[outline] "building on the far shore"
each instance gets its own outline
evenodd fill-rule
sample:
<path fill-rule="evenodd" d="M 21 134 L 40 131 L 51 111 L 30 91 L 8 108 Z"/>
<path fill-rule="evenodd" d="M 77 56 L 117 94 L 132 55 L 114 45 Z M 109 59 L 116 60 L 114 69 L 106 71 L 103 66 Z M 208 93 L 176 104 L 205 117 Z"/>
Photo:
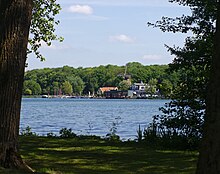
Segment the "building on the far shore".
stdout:
<path fill-rule="evenodd" d="M 128 98 L 128 91 L 127 90 L 121 91 L 123 90 L 112 90 L 110 91 L 106 91 L 105 93 L 105 97 L 108 99 L 123 99 Z"/>
<path fill-rule="evenodd" d="M 106 92 L 111 91 L 118 91 L 118 87 L 100 87 L 97 92 L 97 95 L 102 96 L 104 96 Z"/>
<path fill-rule="evenodd" d="M 158 98 L 160 96 L 159 91 L 159 90 L 154 94 L 153 95 L 146 92 L 148 90 L 145 90 L 149 87 L 148 84 L 146 84 L 142 82 L 138 83 L 135 83 L 130 86 L 129 90 L 118 90 L 118 88 L 116 87 L 103 87 L 99 88 L 98 92 L 96 93 L 100 96 L 104 97 L 108 99 L 125 99 L 123 98 L 132 99 L 141 99 L 154 98 Z"/>

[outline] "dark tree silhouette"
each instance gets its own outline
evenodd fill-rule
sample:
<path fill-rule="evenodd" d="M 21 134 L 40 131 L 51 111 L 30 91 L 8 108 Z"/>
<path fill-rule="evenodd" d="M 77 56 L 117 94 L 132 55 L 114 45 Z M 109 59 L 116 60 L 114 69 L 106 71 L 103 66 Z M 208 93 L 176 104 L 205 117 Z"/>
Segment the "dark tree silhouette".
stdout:
<path fill-rule="evenodd" d="M 27 48 L 30 25 L 31 24 L 32 12 L 33 3 L 32 0 L 0 0 L 0 166 L 7 168 L 24 168 L 26 167 L 18 153 L 18 144 L 19 126 L 20 118 L 21 98 L 25 65 L 27 54 Z"/>
<path fill-rule="evenodd" d="M 54 16 L 59 13 L 61 9 L 60 5 L 56 3 L 56 0 L 0 0 L 0 167 L 11 168 L 28 168 L 24 163 L 18 153 L 18 141 L 20 118 L 21 100 L 25 66 L 27 56 L 27 52 L 34 52 L 37 58 L 44 60 L 44 57 L 40 54 L 39 49 L 43 41 L 49 46 L 51 45 L 51 40 L 58 40 L 62 42 L 63 38 L 59 38 L 54 34 L 55 28 L 53 27 L 60 22 L 55 20 Z M 30 44 L 30 50 L 27 51 L 27 47 L 28 41 Z M 31 33 L 31 37 L 29 37 L 29 33 Z"/>
<path fill-rule="evenodd" d="M 220 3 L 218 0 L 218 10 L 217 15 L 216 30 L 214 44 L 214 54 L 211 66 L 211 73 L 208 88 L 208 92 L 206 104 L 207 104 L 205 118 L 205 120 L 204 135 L 199 157 L 197 169 L 197 174 L 219 174 L 220 172 Z"/>

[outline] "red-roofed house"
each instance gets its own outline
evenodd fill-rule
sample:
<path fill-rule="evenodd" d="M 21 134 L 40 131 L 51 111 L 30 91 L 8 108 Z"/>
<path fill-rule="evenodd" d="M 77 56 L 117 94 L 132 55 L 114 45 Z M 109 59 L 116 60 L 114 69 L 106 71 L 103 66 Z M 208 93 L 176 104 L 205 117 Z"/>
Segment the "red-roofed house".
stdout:
<path fill-rule="evenodd" d="M 97 94 L 102 95 L 106 92 L 111 91 L 115 90 L 113 91 L 118 90 L 118 87 L 101 87 L 101 89 L 100 87 L 97 93 Z"/>

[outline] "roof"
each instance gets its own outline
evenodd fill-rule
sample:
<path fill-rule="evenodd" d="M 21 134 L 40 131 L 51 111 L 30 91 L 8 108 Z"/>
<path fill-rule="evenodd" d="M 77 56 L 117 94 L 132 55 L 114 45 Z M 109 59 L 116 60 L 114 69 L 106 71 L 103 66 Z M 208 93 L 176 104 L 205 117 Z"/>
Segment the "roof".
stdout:
<path fill-rule="evenodd" d="M 144 86 L 146 84 L 142 83 L 134 83 L 135 86 Z"/>
<path fill-rule="evenodd" d="M 117 87 L 101 87 L 99 90 L 103 93 L 107 91 L 115 90 L 119 90 L 118 89 Z"/>

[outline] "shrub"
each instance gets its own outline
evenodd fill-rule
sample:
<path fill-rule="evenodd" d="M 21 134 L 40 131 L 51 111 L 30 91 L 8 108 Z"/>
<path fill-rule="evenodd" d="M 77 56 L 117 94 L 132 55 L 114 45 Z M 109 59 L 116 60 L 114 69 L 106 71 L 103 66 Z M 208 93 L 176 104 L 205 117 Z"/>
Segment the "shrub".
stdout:
<path fill-rule="evenodd" d="M 21 135 L 24 136 L 37 136 L 37 135 L 34 131 L 33 133 L 31 129 L 33 129 L 29 126 L 25 127 L 27 128 L 21 130 Z"/>
<path fill-rule="evenodd" d="M 164 120 L 160 118 L 158 119 L 159 116 L 154 116 L 153 119 L 152 123 L 144 130 L 143 137 L 145 142 L 149 145 L 157 146 L 170 149 L 187 150 L 194 150 L 198 149 L 198 148 L 201 138 L 200 134 L 193 134 L 187 133 L 181 129 L 177 129 L 174 121 L 172 124 L 167 124 L 169 120 L 170 119 Z"/>
<path fill-rule="evenodd" d="M 57 137 L 56 136 L 53 132 L 49 132 L 48 134 L 47 132 L 47 137 L 51 137 L 49 138 L 53 137 Z"/>
<path fill-rule="evenodd" d="M 137 142 L 141 142 L 143 138 L 143 132 L 139 124 L 139 127 L 137 131 L 137 137 L 136 135 L 137 139 L 136 138 Z"/>
<path fill-rule="evenodd" d="M 77 136 L 72 130 L 70 127 L 70 129 L 64 128 L 62 128 L 59 133 L 60 133 L 60 137 L 63 138 L 73 138 Z"/>
<path fill-rule="evenodd" d="M 117 122 L 113 122 L 112 125 L 113 126 L 111 126 L 109 131 L 111 132 L 107 134 L 106 137 L 107 140 L 117 142 L 115 141 L 120 141 L 120 136 L 116 134 L 117 132 L 117 127 L 119 123 L 118 124 L 118 120 Z"/>
<path fill-rule="evenodd" d="M 120 136 L 116 134 L 114 134 L 108 133 L 106 136 L 106 140 L 112 141 L 115 142 L 119 142 L 120 140 Z"/>

